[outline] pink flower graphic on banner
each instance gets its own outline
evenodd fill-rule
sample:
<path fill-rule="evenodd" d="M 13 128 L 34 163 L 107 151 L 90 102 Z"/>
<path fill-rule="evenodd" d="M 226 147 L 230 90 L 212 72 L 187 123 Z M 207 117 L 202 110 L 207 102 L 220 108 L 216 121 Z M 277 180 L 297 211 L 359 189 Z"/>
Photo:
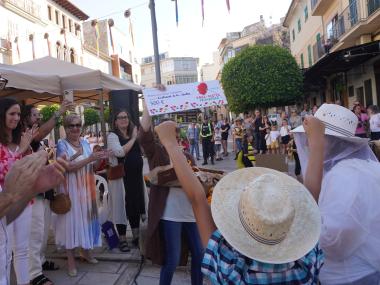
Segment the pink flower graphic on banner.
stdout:
<path fill-rule="evenodd" d="M 199 84 L 197 88 L 199 93 L 203 95 L 205 95 L 207 93 L 208 89 L 208 87 L 206 83 L 203 82 Z"/>

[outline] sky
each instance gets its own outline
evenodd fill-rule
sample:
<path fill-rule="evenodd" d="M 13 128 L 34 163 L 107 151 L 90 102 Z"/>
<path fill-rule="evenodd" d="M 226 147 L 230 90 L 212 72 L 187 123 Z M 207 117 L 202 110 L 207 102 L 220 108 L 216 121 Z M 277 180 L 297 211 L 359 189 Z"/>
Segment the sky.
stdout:
<path fill-rule="evenodd" d="M 229 14 L 227 9 L 226 0 L 204 0 L 204 7 L 205 19 L 202 27 L 202 19 L 201 0 L 178 0 L 179 23 L 177 28 L 175 18 L 175 5 L 173 0 L 156 0 L 156 13 L 158 30 L 159 48 L 160 53 L 168 51 L 170 56 L 188 56 L 200 58 L 200 64 L 212 63 L 212 53 L 217 50 L 219 44 L 228 32 L 239 32 L 245 27 L 260 20 L 260 15 L 263 15 L 267 25 L 279 23 L 281 17 L 285 16 L 291 0 L 229 0 L 231 9 Z M 150 12 L 148 5 L 149 0 L 70 0 L 93 19 L 108 18 L 114 18 L 115 26 L 128 35 L 128 20 L 124 18 L 124 11 L 130 8 L 135 40 L 135 46 L 138 58 L 153 55 L 153 49 Z"/>

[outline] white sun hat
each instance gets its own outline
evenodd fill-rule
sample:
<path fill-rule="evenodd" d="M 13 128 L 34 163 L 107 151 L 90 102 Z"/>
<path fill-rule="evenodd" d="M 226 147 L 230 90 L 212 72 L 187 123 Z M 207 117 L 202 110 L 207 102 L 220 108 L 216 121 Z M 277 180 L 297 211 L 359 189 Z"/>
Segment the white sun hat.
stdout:
<path fill-rule="evenodd" d="M 309 191 L 299 182 L 286 174 L 271 169 L 256 167 L 242 169 L 230 173 L 219 181 L 214 190 L 211 206 L 213 218 L 218 229 L 229 244 L 243 255 L 258 261 L 273 264 L 280 264 L 292 262 L 303 257 L 315 247 L 319 239 L 321 227 L 321 219 L 318 206 Z"/>
<path fill-rule="evenodd" d="M 358 119 L 356 115 L 350 110 L 346 108 L 339 105 L 333 104 L 323 104 L 317 111 L 314 116 L 325 124 L 325 134 L 341 138 L 342 139 L 354 142 L 368 143 L 368 139 L 359 138 L 355 136 L 355 132 L 358 124 Z M 303 126 L 300 126 L 291 131 L 294 133 L 300 133 L 305 131 Z"/>

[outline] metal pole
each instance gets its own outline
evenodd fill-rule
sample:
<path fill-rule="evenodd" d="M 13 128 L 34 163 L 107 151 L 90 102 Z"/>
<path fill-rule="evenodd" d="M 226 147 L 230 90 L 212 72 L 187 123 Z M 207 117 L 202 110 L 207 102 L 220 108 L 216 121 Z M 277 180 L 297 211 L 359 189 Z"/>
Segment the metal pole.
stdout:
<path fill-rule="evenodd" d="M 107 146 L 106 128 L 105 124 L 104 111 L 104 94 L 102 89 L 99 89 L 97 92 L 99 96 L 100 94 L 99 102 L 100 112 L 99 112 L 101 124 L 101 131 L 103 138 L 104 147 L 106 148 Z"/>
<path fill-rule="evenodd" d="M 161 84 L 161 74 L 160 67 L 159 50 L 158 45 L 157 26 L 156 19 L 155 6 L 155 2 L 154 0 L 150 0 L 149 5 L 149 6 L 151 13 L 151 22 L 152 28 L 153 44 L 154 50 L 155 66 L 156 80 L 156 84 Z"/>

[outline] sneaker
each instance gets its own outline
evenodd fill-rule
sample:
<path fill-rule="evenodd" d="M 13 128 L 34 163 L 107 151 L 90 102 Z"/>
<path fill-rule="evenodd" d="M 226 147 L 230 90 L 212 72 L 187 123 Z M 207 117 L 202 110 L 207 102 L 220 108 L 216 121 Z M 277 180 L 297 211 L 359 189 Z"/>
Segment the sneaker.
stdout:
<path fill-rule="evenodd" d="M 203 165 L 207 165 L 208 164 L 207 161 L 206 161 L 201 164 Z"/>

